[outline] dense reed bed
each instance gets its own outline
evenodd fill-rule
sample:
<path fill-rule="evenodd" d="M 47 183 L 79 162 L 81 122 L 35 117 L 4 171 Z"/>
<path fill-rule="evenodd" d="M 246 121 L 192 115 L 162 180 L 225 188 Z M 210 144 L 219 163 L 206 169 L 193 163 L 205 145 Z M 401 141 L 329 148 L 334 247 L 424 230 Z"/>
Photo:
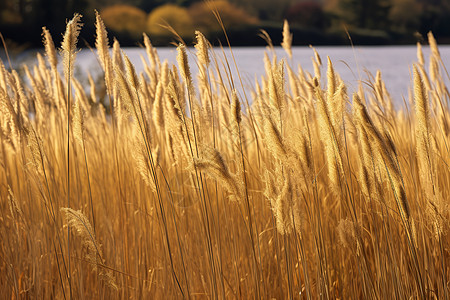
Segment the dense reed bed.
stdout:
<path fill-rule="evenodd" d="M 432 34 L 427 37 L 432 51 L 426 63 L 418 44 L 418 61 L 411 68 L 413 92 L 401 110 L 396 109 L 379 73 L 367 76 L 356 91 L 351 91 L 333 69 L 333 62 L 323 58 L 312 48 L 314 74 L 277 57 L 269 46 L 264 61 L 266 73 L 254 90 L 243 90 L 239 76 L 231 76 L 231 70 L 240 68 L 218 51 L 214 52 L 202 33 L 196 32 L 196 60 L 188 61 L 186 44 L 179 43 L 177 65 L 161 62 L 148 37 L 143 40 L 147 56 L 141 60 L 146 72 L 138 74 L 116 40 L 111 51 L 103 23 L 97 14 L 97 56 L 105 75 L 100 82 L 85 74 L 90 83 L 86 86 L 73 73 L 78 33 L 82 26 L 77 14 L 68 24 L 59 56 L 49 32 L 44 28 L 45 57 L 38 54 L 36 65 L 23 66 L 20 73 L 0 64 L 0 290 L 1 298 L 92 299 L 254 298 L 301 299 L 448 299 L 450 283 L 450 241 L 449 237 L 450 197 L 450 125 L 449 92 L 444 83 L 448 76 Z M 283 48 L 290 54 L 291 35 L 285 23 Z M 190 74 L 192 64 L 198 65 L 199 74 Z M 63 62 L 64 75 L 58 71 L 58 60 Z"/>

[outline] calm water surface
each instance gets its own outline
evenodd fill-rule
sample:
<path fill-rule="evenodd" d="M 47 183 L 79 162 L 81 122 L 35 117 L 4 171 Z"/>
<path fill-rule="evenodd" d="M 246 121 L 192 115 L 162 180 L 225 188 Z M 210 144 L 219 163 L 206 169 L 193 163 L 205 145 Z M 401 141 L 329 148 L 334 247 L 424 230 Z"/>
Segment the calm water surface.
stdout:
<path fill-rule="evenodd" d="M 370 74 L 375 75 L 377 70 L 380 70 L 387 87 L 397 104 L 401 106 L 403 97 L 407 98 L 411 85 L 411 74 L 412 64 L 417 61 L 415 46 L 367 46 L 354 48 L 330 46 L 331 47 L 315 47 L 322 59 L 323 63 L 326 64 L 326 57 L 330 57 L 337 71 L 348 86 L 349 93 L 357 89 L 359 80 L 367 80 Z M 263 54 L 268 50 L 264 47 L 237 47 L 232 50 L 246 90 L 254 87 L 255 78 L 259 81 L 264 72 Z M 285 58 L 295 71 L 300 64 L 306 72 L 314 73 L 311 60 L 314 52 L 308 47 L 294 47 L 292 60 L 288 59 L 282 48 L 274 48 L 279 59 Z M 90 50 L 82 50 L 77 56 L 77 70 L 82 74 L 89 70 L 93 75 L 100 74 L 99 65 L 95 56 Z M 135 65 L 137 72 L 144 71 L 140 56 L 145 56 L 145 50 L 138 48 L 123 48 Z M 176 64 L 176 48 L 157 48 L 161 61 L 166 60 L 172 64 Z M 226 49 L 223 54 L 220 49 L 214 49 L 219 60 L 224 61 L 224 54 L 229 60 L 234 78 L 237 80 L 237 76 L 230 51 Z M 440 51 L 445 65 L 450 67 L 450 46 L 440 46 Z M 189 48 L 189 54 L 192 71 L 195 75 L 196 69 L 194 57 L 195 49 Z M 423 51 L 427 62 L 429 47 L 424 46 Z M 322 74 L 326 73 L 326 65 L 322 67 Z"/>

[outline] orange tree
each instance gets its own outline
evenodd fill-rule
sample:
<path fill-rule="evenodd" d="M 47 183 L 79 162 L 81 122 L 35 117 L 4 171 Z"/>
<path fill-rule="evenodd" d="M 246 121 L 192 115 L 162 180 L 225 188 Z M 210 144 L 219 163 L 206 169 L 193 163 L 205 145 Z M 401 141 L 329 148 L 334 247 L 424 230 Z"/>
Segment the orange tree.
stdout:
<path fill-rule="evenodd" d="M 116 32 L 119 33 L 128 35 L 133 38 L 139 38 L 145 29 L 145 25 L 147 14 L 142 10 L 133 6 L 127 5 L 116 5 L 107 7 L 101 11 L 101 16 L 107 28 Z"/>
<path fill-rule="evenodd" d="M 160 6 L 151 11 L 147 19 L 146 25 L 146 29 L 150 34 L 155 35 L 164 36 L 169 35 L 173 35 L 164 27 L 167 25 L 171 26 L 179 35 L 183 37 L 192 36 L 194 33 L 193 21 L 192 21 L 191 17 L 186 8 L 181 7 L 174 4 L 167 4 Z"/>
<path fill-rule="evenodd" d="M 216 18 L 213 13 L 213 10 L 218 11 L 226 29 L 229 29 L 243 26 L 257 24 L 259 19 L 250 15 L 243 9 L 232 4 L 225 0 L 213 0 L 215 1 L 202 2 L 198 2 L 189 7 L 189 12 L 195 22 L 195 27 L 206 33 L 211 33 L 221 31 L 221 28 Z"/>

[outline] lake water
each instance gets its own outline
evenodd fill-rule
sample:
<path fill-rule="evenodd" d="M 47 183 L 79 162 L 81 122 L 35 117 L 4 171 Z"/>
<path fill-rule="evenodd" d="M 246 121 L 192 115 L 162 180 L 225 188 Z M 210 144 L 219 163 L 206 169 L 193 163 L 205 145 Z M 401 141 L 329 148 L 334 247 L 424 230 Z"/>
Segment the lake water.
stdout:
<path fill-rule="evenodd" d="M 323 61 L 322 74 L 326 73 L 326 56 L 330 57 L 337 71 L 348 86 L 348 92 L 356 91 L 359 80 L 366 80 L 369 73 L 375 75 L 377 70 L 381 71 L 388 90 L 393 97 L 397 105 L 402 105 L 402 97 L 407 98 L 411 83 L 412 64 L 417 62 L 416 51 L 416 46 L 382 46 L 346 47 L 326 46 L 328 47 L 315 47 Z M 268 50 L 264 47 L 234 47 L 233 51 L 239 71 L 244 81 L 244 87 L 248 89 L 254 87 L 255 78 L 259 79 L 264 73 L 264 65 L 263 60 L 264 52 Z M 299 64 L 308 72 L 313 73 L 313 68 L 311 60 L 314 54 L 310 47 L 293 47 L 293 57 L 291 62 L 281 47 L 275 47 L 278 58 L 286 58 L 291 67 L 296 71 Z M 82 50 L 77 56 L 76 67 L 81 74 L 88 71 L 94 75 L 99 73 L 100 67 L 94 54 L 89 50 Z M 134 64 L 138 72 L 143 71 L 140 55 L 145 56 L 145 51 L 140 48 L 123 48 Z M 167 59 L 169 63 L 176 64 L 176 48 L 158 48 L 158 53 L 162 61 Z M 445 45 L 439 47 L 445 65 L 450 67 L 450 46 Z M 220 49 L 215 49 L 216 55 L 221 59 L 225 55 L 230 62 L 235 78 L 236 74 L 230 51 L 226 49 L 223 54 Z M 191 68 L 195 75 L 196 69 L 194 58 L 195 48 L 189 48 L 189 53 Z M 423 50 L 426 62 L 430 51 L 429 47 L 424 46 Z"/>

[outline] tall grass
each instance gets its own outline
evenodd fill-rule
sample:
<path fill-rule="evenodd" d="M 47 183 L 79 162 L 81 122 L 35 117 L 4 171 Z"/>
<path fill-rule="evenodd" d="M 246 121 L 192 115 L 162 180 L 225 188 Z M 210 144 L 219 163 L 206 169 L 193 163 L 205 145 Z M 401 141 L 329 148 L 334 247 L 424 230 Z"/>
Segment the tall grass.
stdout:
<path fill-rule="evenodd" d="M 429 35 L 431 50 L 428 68 L 419 45 L 418 62 L 412 66 L 414 93 L 410 100 L 410 109 L 396 110 L 379 72 L 351 95 L 329 58 L 325 67 L 318 52 L 314 50 L 314 74 L 279 58 L 270 49 L 264 61 L 266 74 L 253 90 L 238 91 L 227 58 L 215 52 L 202 34 L 197 32 L 196 59 L 188 62 L 185 44 L 178 45 L 178 65 L 161 62 L 148 37 L 144 36 L 147 58 L 143 59 L 144 73 L 138 74 L 116 40 L 111 53 L 104 24 L 97 13 L 97 54 L 105 78 L 99 85 L 87 74 L 90 86 L 83 86 L 72 72 L 76 50 L 75 42 L 63 46 L 64 76 L 59 73 L 57 53 L 49 32 L 44 28 L 45 58 L 38 53 L 36 66 L 25 66 L 24 77 L 0 63 L 0 239 L 0 294 L 5 298 L 58 298 L 91 299 L 142 298 L 159 299 L 182 298 L 409 299 L 421 298 L 448 299 L 450 283 L 450 149 L 450 96 L 445 83 L 448 76 L 433 35 Z M 283 48 L 291 55 L 291 35 L 285 23 Z M 199 65 L 198 79 L 194 80 L 189 65 Z M 72 22 L 79 31 L 78 14 Z"/>

